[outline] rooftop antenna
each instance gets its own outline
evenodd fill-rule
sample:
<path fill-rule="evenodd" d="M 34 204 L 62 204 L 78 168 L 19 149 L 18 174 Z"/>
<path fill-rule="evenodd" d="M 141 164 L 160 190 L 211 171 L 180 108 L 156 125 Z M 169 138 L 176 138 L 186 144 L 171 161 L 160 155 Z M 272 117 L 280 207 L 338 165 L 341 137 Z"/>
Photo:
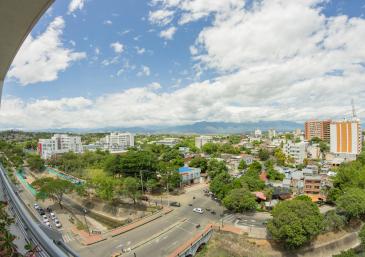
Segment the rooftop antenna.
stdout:
<path fill-rule="evenodd" d="M 352 109 L 352 115 L 355 120 L 357 117 L 355 107 L 354 100 L 352 97 L 351 101 Z"/>

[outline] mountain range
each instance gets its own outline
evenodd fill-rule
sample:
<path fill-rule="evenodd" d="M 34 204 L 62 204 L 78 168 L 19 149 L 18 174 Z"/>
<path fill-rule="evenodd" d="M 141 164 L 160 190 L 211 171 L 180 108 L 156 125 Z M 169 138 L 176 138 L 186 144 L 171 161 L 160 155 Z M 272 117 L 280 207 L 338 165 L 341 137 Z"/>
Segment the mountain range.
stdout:
<path fill-rule="evenodd" d="M 271 128 L 277 131 L 292 131 L 298 128 L 303 129 L 303 124 L 295 122 L 278 120 L 279 121 L 269 121 L 247 122 L 240 123 L 228 122 L 210 122 L 204 121 L 186 125 L 170 126 L 157 126 L 135 127 L 108 127 L 92 129 L 84 129 L 70 128 L 54 129 L 42 130 L 42 131 L 63 133 L 66 132 L 83 133 L 100 132 L 127 131 L 133 133 L 141 133 L 164 134 L 224 134 L 245 133 L 254 131 L 255 129 L 259 129 L 263 131 L 266 131 Z"/>

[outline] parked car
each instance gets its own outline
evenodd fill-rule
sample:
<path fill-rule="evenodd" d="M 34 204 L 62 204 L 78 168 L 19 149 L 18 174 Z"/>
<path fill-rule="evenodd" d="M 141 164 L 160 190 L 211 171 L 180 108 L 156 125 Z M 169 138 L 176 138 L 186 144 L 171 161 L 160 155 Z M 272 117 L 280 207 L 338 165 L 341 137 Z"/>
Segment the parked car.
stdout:
<path fill-rule="evenodd" d="M 37 203 L 34 203 L 34 207 L 37 211 L 40 207 Z"/>
<path fill-rule="evenodd" d="M 53 220 L 57 219 L 56 218 L 55 214 L 52 212 L 50 214 L 50 218 Z"/>
<path fill-rule="evenodd" d="M 43 219 L 43 221 L 46 225 L 49 221 L 47 217 L 46 218 L 44 214 Z"/>
<path fill-rule="evenodd" d="M 202 214 L 204 212 L 202 208 L 194 208 L 193 211 L 194 212 Z"/>
<path fill-rule="evenodd" d="M 46 211 L 50 213 L 52 212 L 52 209 L 49 207 L 48 208 L 47 206 Z"/>
<path fill-rule="evenodd" d="M 217 213 L 215 211 L 211 211 L 211 214 L 215 215 Z"/>
<path fill-rule="evenodd" d="M 43 208 L 38 208 L 40 209 L 37 209 L 39 214 L 42 216 L 45 215 L 45 212 Z"/>
<path fill-rule="evenodd" d="M 172 202 L 171 201 L 170 206 L 179 207 L 182 205 L 178 202 Z"/>
<path fill-rule="evenodd" d="M 58 219 L 55 219 L 54 221 L 55 225 L 57 228 L 61 228 L 62 226 Z"/>
<path fill-rule="evenodd" d="M 51 226 L 50 222 L 45 222 L 45 225 L 51 228 L 52 228 L 52 224 Z"/>

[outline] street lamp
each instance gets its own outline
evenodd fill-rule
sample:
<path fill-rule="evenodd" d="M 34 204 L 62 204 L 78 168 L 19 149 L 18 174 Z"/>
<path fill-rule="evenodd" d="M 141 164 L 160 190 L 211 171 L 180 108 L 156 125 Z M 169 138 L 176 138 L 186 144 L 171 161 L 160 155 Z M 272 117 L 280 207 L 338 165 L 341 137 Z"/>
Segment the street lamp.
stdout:
<path fill-rule="evenodd" d="M 85 223 L 87 227 L 89 235 L 90 235 L 90 231 L 87 221 L 86 217 L 87 209 L 83 209 L 83 211 Z"/>

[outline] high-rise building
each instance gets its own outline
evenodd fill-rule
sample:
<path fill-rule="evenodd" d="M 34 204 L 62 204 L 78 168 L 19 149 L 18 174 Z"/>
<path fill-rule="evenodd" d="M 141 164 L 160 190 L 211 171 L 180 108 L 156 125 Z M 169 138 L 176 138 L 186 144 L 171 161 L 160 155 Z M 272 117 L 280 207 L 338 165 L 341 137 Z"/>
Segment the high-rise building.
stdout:
<path fill-rule="evenodd" d="M 125 133 L 113 132 L 101 139 L 98 145 L 101 145 L 102 148 L 111 152 L 117 152 L 126 150 L 128 147 L 132 147 L 135 145 L 134 142 L 134 135 L 131 133 Z"/>
<path fill-rule="evenodd" d="M 268 131 L 268 135 L 269 139 L 272 139 L 276 137 L 276 130 L 274 129 L 269 129 Z"/>
<path fill-rule="evenodd" d="M 214 139 L 210 136 L 200 136 L 195 138 L 195 146 L 200 149 L 207 143 L 214 141 L 212 140 Z"/>
<path fill-rule="evenodd" d="M 254 132 L 255 137 L 257 138 L 262 136 L 262 131 L 260 129 L 256 129 Z"/>
<path fill-rule="evenodd" d="M 360 120 L 356 119 L 352 119 L 354 120 L 349 120 L 335 121 L 330 124 L 330 151 L 335 154 L 353 155 L 357 155 L 361 152 L 362 144 L 362 137 Z"/>
<path fill-rule="evenodd" d="M 330 142 L 330 128 L 331 120 L 324 120 L 320 121 L 316 120 L 309 120 L 305 122 L 305 139 L 309 141 L 310 140 L 315 137 L 317 137 L 325 141 Z"/>
<path fill-rule="evenodd" d="M 295 161 L 295 163 L 303 163 L 304 159 L 307 157 L 306 152 L 307 147 L 308 143 L 304 142 L 295 143 L 291 141 L 288 141 L 287 143 L 283 145 L 283 152 L 288 156 L 292 157 Z"/>
<path fill-rule="evenodd" d="M 52 155 L 57 154 L 63 153 L 71 151 L 77 153 L 81 153 L 83 152 L 83 148 L 81 142 L 81 137 L 77 136 L 70 136 L 66 134 L 56 134 L 50 139 L 39 139 L 38 144 L 38 152 L 42 158 L 46 159 L 51 157 Z"/>

